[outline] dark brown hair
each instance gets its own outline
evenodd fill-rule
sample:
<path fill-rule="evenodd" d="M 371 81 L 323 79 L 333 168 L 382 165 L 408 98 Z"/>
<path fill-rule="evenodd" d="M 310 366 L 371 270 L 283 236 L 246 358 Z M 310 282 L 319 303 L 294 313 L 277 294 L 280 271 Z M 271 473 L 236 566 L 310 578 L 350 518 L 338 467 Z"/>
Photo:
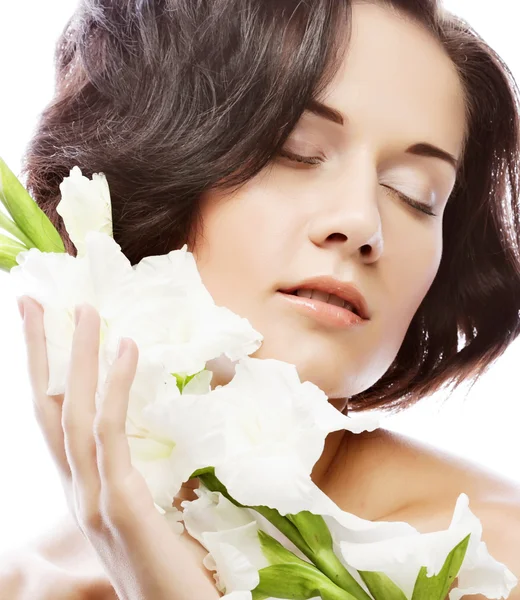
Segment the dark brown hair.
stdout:
<path fill-rule="evenodd" d="M 146 256 L 164 254 L 194 240 L 200 229 L 198 202 L 203 192 L 213 188 L 236 188 L 258 174 L 277 154 L 312 98 L 317 98 L 332 79 L 346 51 L 351 29 L 351 0 L 82 0 L 58 41 L 56 49 L 56 92 L 42 114 L 24 157 L 23 171 L 29 191 L 59 230 L 70 253 L 76 254 L 55 208 L 59 200 L 59 184 L 75 164 L 87 175 L 103 171 L 110 185 L 115 239 L 133 265 Z M 368 408 L 402 409 L 444 385 L 478 377 L 520 333 L 519 105 L 517 84 L 507 66 L 465 21 L 444 11 L 436 0 L 387 0 L 384 4 L 425 27 L 439 41 L 452 60 L 463 83 L 467 109 L 467 136 L 462 165 L 443 218 L 444 250 L 438 274 L 411 323 L 397 357 L 384 376 L 369 389 L 350 399 L 350 411 Z"/>

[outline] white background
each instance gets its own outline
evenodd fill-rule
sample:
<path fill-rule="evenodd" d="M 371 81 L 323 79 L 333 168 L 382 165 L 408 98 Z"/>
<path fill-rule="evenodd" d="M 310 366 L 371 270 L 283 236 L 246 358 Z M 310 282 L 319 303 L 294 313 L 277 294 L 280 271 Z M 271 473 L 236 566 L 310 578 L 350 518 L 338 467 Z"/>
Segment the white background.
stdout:
<path fill-rule="evenodd" d="M 8 275 L 0 272 L 0 456 L 0 554 L 50 528 L 67 510 L 57 476 L 33 416 L 20 318 Z M 520 457 L 518 373 L 520 366 L 520 347 L 517 341 L 488 372 L 465 399 L 461 389 L 442 407 L 443 394 L 423 400 L 418 407 L 388 420 L 386 426 L 469 458 L 520 482 Z M 54 43 L 76 3 L 64 0 L 26 0 L 22 3 L 5 2 L 2 8 L 2 32 L 0 38 L 1 76 L 0 107 L 0 154 L 15 173 L 19 174 L 21 153 L 30 137 L 38 114 L 51 98 L 53 89 L 53 57 Z M 504 0 L 490 2 L 470 0 L 451 0 L 444 3 L 447 8 L 465 17 L 502 56 L 520 80 L 520 60 L 515 2 Z"/>

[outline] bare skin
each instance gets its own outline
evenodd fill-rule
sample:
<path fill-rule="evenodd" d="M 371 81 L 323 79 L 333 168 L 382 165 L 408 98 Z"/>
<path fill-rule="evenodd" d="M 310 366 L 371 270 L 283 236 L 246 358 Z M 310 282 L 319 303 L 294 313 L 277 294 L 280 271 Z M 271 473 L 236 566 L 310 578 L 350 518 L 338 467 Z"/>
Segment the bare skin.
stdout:
<path fill-rule="evenodd" d="M 420 27 L 379 6 L 356 3 L 353 8 L 354 32 L 346 58 L 323 101 L 346 116 L 344 127 L 306 112 L 286 144 L 291 152 L 324 159 L 318 168 L 303 166 L 282 157 L 233 195 L 206 194 L 201 205 L 204 231 L 193 251 L 203 280 L 216 302 L 247 318 L 265 338 L 255 357 L 280 359 L 296 365 L 302 380 L 310 380 L 321 388 L 340 411 L 348 398 L 370 387 L 386 372 L 398 352 L 410 322 L 436 276 L 442 252 L 442 215 L 457 177 L 451 165 L 436 158 L 413 156 L 405 150 L 415 143 L 430 142 L 460 159 L 466 127 L 463 91 L 456 70 L 442 48 Z M 487 516 L 520 505 L 520 487 L 481 468 L 389 431 L 380 430 L 359 435 L 331 434 L 313 473 L 313 479 L 342 509 L 366 519 L 406 521 L 424 532 L 448 527 L 457 496 L 465 491 L 476 515 L 482 519 L 490 552 L 518 575 L 510 561 L 510 551 L 485 531 L 493 532 L 494 521 Z M 18 592 L 3 593 L 13 600 L 56 600 L 57 580 L 77 583 L 76 590 L 93 600 L 108 600 L 116 597 L 96 555 L 78 529 L 72 517 L 66 517 L 57 536 L 55 527 L 14 560 L 8 584 Z M 331 275 L 353 283 L 364 293 L 373 318 L 360 329 L 334 330 L 301 315 L 285 304 L 278 291 L 313 275 Z M 221 362 L 210 367 L 216 373 L 212 385 L 225 384 L 232 376 L 229 363 Z M 437 216 L 432 217 L 405 203 L 392 189 L 430 205 Z M 20 592 L 23 583 L 40 581 L 39 595 Z M 192 550 L 202 558 L 206 552 L 192 540 Z M 61 432 L 49 431 L 46 436 L 52 453 L 54 436 Z"/>
<path fill-rule="evenodd" d="M 370 433 L 348 436 L 341 451 L 336 455 L 342 458 L 331 464 L 323 488 L 338 504 L 342 509 L 374 521 L 406 521 L 423 533 L 448 528 L 456 499 L 461 492 L 468 493 L 471 508 L 485 524 L 485 507 L 502 505 L 506 509 L 509 504 L 518 506 L 520 502 L 520 486 L 465 460 L 443 453 L 400 434 L 381 429 Z M 66 515 L 63 519 L 16 557 L 8 582 L 4 578 L 0 593 L 8 583 L 18 594 L 24 585 L 28 591 L 31 581 L 39 580 L 38 595 L 9 595 L 11 599 L 57 600 L 56 589 L 62 590 L 64 599 L 81 598 L 92 600 L 118 600 L 116 595 L 96 555 L 70 515 Z M 483 537 L 493 557 L 507 564 L 510 557 L 505 555 L 502 545 L 486 539 L 486 526 Z M 195 541 L 187 538 L 187 542 L 202 560 L 207 552 Z M 193 498 L 192 486 L 187 485 L 177 502 Z M 343 469 L 341 463 L 348 457 L 351 468 Z M 467 597 L 476 600 L 478 596 Z"/>

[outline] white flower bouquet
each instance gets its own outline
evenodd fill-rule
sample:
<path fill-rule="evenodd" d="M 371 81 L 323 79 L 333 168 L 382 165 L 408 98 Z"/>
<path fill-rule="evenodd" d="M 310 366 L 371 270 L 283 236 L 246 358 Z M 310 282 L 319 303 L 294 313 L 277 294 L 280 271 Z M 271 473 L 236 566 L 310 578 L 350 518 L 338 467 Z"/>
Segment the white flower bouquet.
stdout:
<path fill-rule="evenodd" d="M 183 528 L 206 548 L 205 567 L 214 571 L 217 588 L 230 600 L 296 599 L 351 600 L 440 600 L 458 600 L 462 595 L 480 593 L 489 598 L 506 598 L 518 582 L 511 572 L 491 557 L 481 539 L 482 525 L 470 510 L 467 494 L 459 496 L 449 529 L 424 535 L 405 522 L 370 522 L 342 510 L 313 483 L 310 474 L 323 450 L 326 436 L 335 430 L 371 431 L 379 426 L 379 417 L 369 413 L 345 416 L 330 405 L 324 392 L 310 382 L 301 382 L 295 366 L 278 360 L 250 358 L 264 339 L 247 320 L 216 304 L 200 279 L 193 255 L 184 247 L 162 256 L 147 257 L 133 267 L 113 239 L 110 193 L 103 173 L 87 179 L 76 165 L 60 185 L 61 197 L 58 209 L 78 256 L 68 255 L 57 231 L 4 162 L 0 158 L 0 198 L 11 218 L 0 211 L 0 269 L 10 272 L 20 293 L 33 298 L 43 306 L 49 368 L 49 394 L 63 394 L 74 332 L 73 310 L 77 304 L 90 303 L 101 316 L 98 401 L 120 337 L 131 337 L 139 347 L 139 361 L 130 396 L 125 427 L 133 464 L 143 476 L 166 525 L 182 533 Z M 236 363 L 236 374 L 228 384 L 211 388 L 212 373 L 205 365 L 223 354 Z M 183 502 L 181 512 L 171 505 L 183 483 L 198 476 L 197 500 Z"/>

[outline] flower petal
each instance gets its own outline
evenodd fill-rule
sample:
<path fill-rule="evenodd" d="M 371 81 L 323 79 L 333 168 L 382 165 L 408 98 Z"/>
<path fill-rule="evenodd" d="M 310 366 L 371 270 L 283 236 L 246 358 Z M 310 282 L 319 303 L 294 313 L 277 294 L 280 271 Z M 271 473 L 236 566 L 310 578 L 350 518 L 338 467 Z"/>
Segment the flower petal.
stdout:
<path fill-rule="evenodd" d="M 310 478 L 311 471 L 322 453 L 326 437 L 330 432 L 353 427 L 357 431 L 362 431 L 366 425 L 370 430 L 378 421 L 377 415 L 352 420 L 334 408 L 323 391 L 310 382 L 301 383 L 295 366 L 278 360 L 245 357 L 237 363 L 235 375 L 229 384 L 217 388 L 210 393 L 214 401 L 226 411 L 226 451 L 221 462 L 214 463 L 216 475 L 236 500 L 245 505 L 265 505 L 276 509 L 283 515 L 312 509 L 312 489 L 315 487 Z"/>
<path fill-rule="evenodd" d="M 450 592 L 450 600 L 457 600 L 467 594 L 481 593 L 491 598 L 506 596 L 516 583 L 516 579 L 505 566 L 497 562 L 488 554 L 486 546 L 481 540 L 482 528 L 480 521 L 469 509 L 469 500 L 466 494 L 461 494 L 457 501 L 452 522 L 447 530 L 422 534 L 418 533 L 365 542 L 344 540 L 340 542 L 341 553 L 346 563 L 358 570 L 381 571 L 390 577 L 403 591 L 410 598 L 421 567 L 426 567 L 428 577 L 438 574 L 451 550 L 469 534 L 471 535 L 467 551 L 458 576 L 458 587 Z M 334 532 L 338 535 L 338 529 Z"/>
<path fill-rule="evenodd" d="M 101 173 L 94 173 L 92 179 L 85 177 L 78 166 L 74 166 L 71 170 L 69 176 L 64 178 L 60 185 L 61 199 L 56 208 L 56 212 L 62 217 L 67 231 L 71 240 L 76 248 L 78 257 L 84 256 L 86 252 L 86 234 L 90 231 L 101 232 L 113 238 L 111 202 L 109 188 L 105 175 Z"/>

